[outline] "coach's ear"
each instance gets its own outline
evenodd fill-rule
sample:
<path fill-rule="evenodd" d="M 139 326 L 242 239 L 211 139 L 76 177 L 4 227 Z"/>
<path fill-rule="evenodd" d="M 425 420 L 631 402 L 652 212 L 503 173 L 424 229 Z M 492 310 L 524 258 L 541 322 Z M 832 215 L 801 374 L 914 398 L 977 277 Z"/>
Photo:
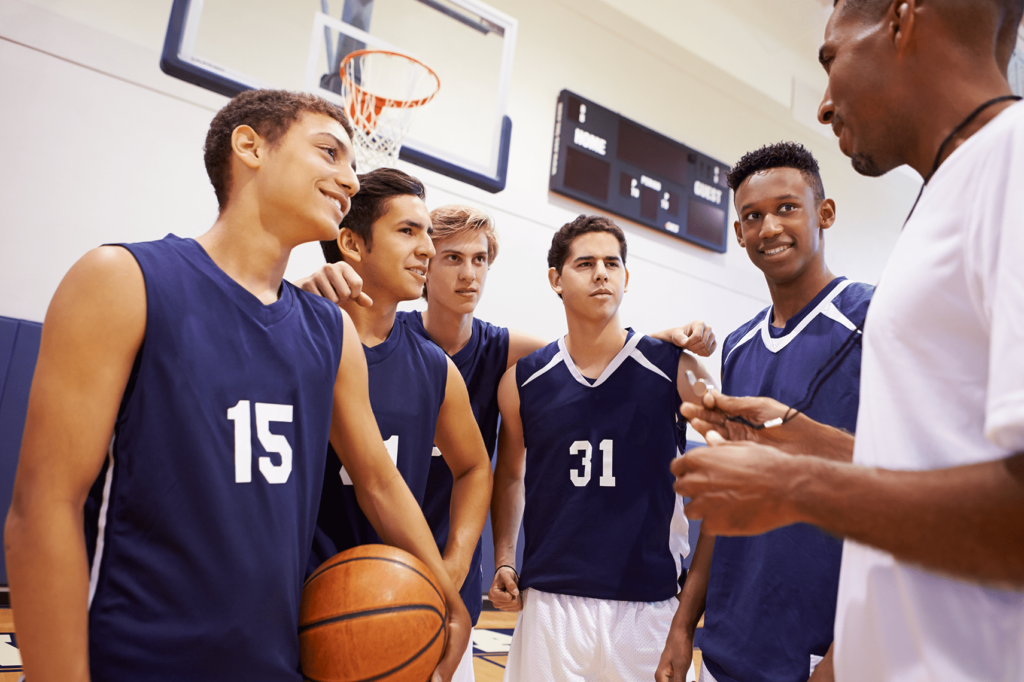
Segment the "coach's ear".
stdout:
<path fill-rule="evenodd" d="M 560 298 L 562 295 L 561 276 L 555 267 L 550 267 L 548 273 L 550 287 Z"/>
<path fill-rule="evenodd" d="M 819 225 L 821 229 L 827 229 L 834 224 L 836 216 L 835 202 L 832 199 L 828 198 L 823 200 L 818 211 Z"/>
<path fill-rule="evenodd" d="M 738 220 L 734 222 L 734 229 L 737 240 L 740 247 L 745 249 L 745 242 L 740 223 Z"/>
<path fill-rule="evenodd" d="M 361 237 L 349 228 L 345 227 L 341 227 L 337 240 L 338 245 L 344 261 L 348 263 L 361 262 L 363 256 L 367 251 L 365 243 Z"/>

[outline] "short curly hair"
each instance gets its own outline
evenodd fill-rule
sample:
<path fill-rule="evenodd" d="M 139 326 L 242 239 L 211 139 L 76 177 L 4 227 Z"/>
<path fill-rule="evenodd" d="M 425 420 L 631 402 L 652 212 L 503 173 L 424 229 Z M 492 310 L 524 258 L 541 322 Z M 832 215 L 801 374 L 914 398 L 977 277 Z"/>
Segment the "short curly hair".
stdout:
<path fill-rule="evenodd" d="M 825 199 L 825 195 L 818 164 L 810 151 L 800 144 L 791 142 L 779 142 L 745 154 L 733 167 L 727 176 L 728 186 L 735 192 L 742 183 L 753 174 L 776 168 L 792 168 L 800 171 L 812 190 L 815 200 L 819 204 Z"/>
<path fill-rule="evenodd" d="M 217 113 L 210 125 L 204 147 L 204 160 L 208 175 L 214 188 L 220 212 L 226 207 L 231 184 L 231 135 L 238 126 L 247 125 L 273 145 L 277 143 L 297 120 L 305 113 L 323 114 L 339 122 L 351 139 L 353 135 L 353 129 L 343 109 L 319 97 L 310 94 L 280 90 L 258 89 L 244 91 L 233 98 Z"/>
<path fill-rule="evenodd" d="M 604 216 L 580 214 L 577 218 L 561 227 L 554 235 L 548 255 L 548 264 L 550 268 L 555 268 L 560 275 L 564 264 L 569 255 L 572 241 L 581 235 L 593 232 L 604 232 L 612 234 L 619 241 L 622 264 L 625 265 L 627 248 L 625 236 L 621 229 L 610 219 Z"/>

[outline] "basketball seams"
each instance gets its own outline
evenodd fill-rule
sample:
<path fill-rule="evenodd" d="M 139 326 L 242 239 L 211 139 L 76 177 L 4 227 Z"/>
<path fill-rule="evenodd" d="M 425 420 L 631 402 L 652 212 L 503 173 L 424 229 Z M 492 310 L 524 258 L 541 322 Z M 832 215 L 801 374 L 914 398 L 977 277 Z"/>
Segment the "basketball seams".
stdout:
<path fill-rule="evenodd" d="M 445 620 L 447 620 L 447 605 L 441 593 L 433 580 L 415 567 L 400 560 L 390 558 L 369 556 L 370 557 L 357 557 L 343 560 L 325 567 L 323 565 L 309 577 L 304 584 L 303 589 L 310 585 L 313 581 L 335 568 L 350 563 L 358 561 L 384 561 L 404 567 L 414 572 L 425 580 L 431 587 L 445 605 Z"/>
<path fill-rule="evenodd" d="M 444 615 L 435 607 L 429 604 L 408 604 L 375 609 L 369 609 L 330 617 L 306 624 L 299 627 L 300 634 L 321 626 L 360 618 L 391 613 L 409 611 L 431 611 L 438 615 L 441 619 L 442 629 L 444 624 Z"/>
<path fill-rule="evenodd" d="M 447 644 L 447 633 L 443 620 L 440 627 L 422 648 L 406 661 L 391 669 L 370 677 L 360 679 L 353 682 L 375 682 L 386 678 L 404 669 L 419 660 L 425 653 L 431 649 L 436 642 L 439 635 L 443 632 L 445 633 L 445 648 Z M 348 619 L 347 617 L 338 617 L 307 626 L 307 628 L 315 626 Z M 411 610 L 403 607 L 393 607 L 386 609 L 374 610 L 379 613 L 402 610 Z M 302 672 L 304 682 L 325 682 L 308 676 Z M 353 616 L 364 615 L 376 615 L 372 612 L 362 612 Z M 431 610 L 441 615 L 435 608 L 428 606 L 426 610 Z M 302 627 L 299 634 L 303 632 Z"/>

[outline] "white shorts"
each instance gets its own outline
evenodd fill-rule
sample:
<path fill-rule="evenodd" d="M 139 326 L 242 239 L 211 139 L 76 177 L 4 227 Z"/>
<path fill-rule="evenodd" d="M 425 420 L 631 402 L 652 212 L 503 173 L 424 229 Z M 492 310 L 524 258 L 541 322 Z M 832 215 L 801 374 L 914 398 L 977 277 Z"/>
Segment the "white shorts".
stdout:
<path fill-rule="evenodd" d="M 475 678 L 473 654 L 473 643 L 472 637 L 463 656 L 452 678 L 452 682 L 475 682 Z"/>
<path fill-rule="evenodd" d="M 504 682 L 651 682 L 655 674 L 678 602 L 676 598 L 654 603 L 605 600 L 547 593 L 529 589 L 523 592 L 524 608 L 518 617 L 506 665 Z"/>

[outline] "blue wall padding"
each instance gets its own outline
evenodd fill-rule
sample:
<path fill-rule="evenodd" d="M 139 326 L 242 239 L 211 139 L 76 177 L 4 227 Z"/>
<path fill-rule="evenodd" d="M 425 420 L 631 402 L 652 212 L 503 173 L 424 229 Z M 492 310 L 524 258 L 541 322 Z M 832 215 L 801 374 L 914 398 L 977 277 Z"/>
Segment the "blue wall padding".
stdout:
<path fill-rule="evenodd" d="M 5 519 L 10 503 L 26 415 L 30 388 L 39 350 L 42 326 L 38 323 L 4 317 L 0 317 L 0 519 Z M 7 584 L 6 567 L 2 552 L 0 552 L 0 584 Z"/>

